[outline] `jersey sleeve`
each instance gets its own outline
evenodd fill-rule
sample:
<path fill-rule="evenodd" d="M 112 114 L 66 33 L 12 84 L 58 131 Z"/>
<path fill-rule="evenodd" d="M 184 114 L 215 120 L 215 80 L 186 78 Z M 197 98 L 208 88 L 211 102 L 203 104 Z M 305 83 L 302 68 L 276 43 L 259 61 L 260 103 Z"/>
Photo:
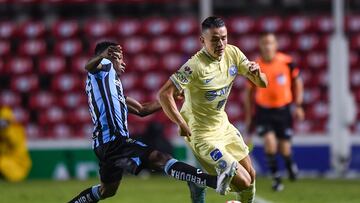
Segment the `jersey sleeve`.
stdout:
<path fill-rule="evenodd" d="M 102 66 L 101 70 L 96 72 L 97 73 L 93 73 L 93 74 L 96 78 L 101 79 L 105 78 L 106 75 L 110 73 L 109 72 L 113 65 L 111 61 L 105 58 L 103 58 L 100 63 Z"/>
<path fill-rule="evenodd" d="M 243 53 L 240 49 L 235 46 L 234 45 L 235 52 L 236 64 L 238 68 L 238 74 L 241 75 L 245 75 L 247 74 L 249 70 L 248 65 L 249 61 L 248 59 Z"/>
<path fill-rule="evenodd" d="M 194 66 L 189 64 L 191 63 L 188 61 L 178 70 L 172 75 L 171 75 L 170 79 L 177 88 L 177 89 L 181 91 L 181 90 L 186 89 L 193 79 L 194 70 Z"/>
<path fill-rule="evenodd" d="M 291 61 L 292 62 L 288 63 L 288 65 L 290 69 L 291 74 L 291 78 L 294 79 L 298 77 L 299 77 L 300 73 L 300 69 L 299 68 L 295 62 Z"/>

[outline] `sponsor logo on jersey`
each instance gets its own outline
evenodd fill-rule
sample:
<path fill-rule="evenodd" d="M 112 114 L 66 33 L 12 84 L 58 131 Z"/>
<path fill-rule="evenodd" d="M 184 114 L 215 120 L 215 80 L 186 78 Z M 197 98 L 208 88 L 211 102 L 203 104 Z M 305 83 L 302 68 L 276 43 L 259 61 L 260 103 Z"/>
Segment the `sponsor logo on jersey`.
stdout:
<path fill-rule="evenodd" d="M 213 101 L 217 96 L 221 96 L 225 95 L 229 92 L 231 85 L 230 83 L 230 85 L 218 90 L 214 90 L 208 91 L 205 93 L 205 98 L 209 101 Z"/>
<path fill-rule="evenodd" d="M 206 79 L 205 78 L 204 83 L 207 84 L 215 78 L 208 78 L 210 79 Z"/>
<path fill-rule="evenodd" d="M 217 149 L 215 149 L 212 151 L 210 153 L 211 158 L 215 161 L 216 161 L 223 157 L 223 156 L 220 150 L 216 148 Z"/>

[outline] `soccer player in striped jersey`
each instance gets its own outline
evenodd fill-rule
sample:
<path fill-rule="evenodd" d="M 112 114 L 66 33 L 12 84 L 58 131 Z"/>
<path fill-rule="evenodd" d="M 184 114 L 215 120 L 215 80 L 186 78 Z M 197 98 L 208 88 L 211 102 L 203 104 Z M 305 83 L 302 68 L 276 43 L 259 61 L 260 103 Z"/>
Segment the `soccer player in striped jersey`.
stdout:
<path fill-rule="evenodd" d="M 119 77 L 125 70 L 125 65 L 123 59 L 122 51 L 120 46 L 111 42 L 100 42 L 95 49 L 95 56 L 87 63 L 86 68 L 88 72 L 88 78 L 86 84 L 86 92 L 88 96 L 89 109 L 94 125 L 93 138 L 93 149 L 99 161 L 99 169 L 101 184 L 90 187 L 86 189 L 70 201 L 72 203 L 89 203 L 98 201 L 115 195 L 123 175 L 123 170 L 136 175 L 144 168 L 160 171 L 164 171 L 168 175 L 178 180 L 188 181 L 213 188 L 220 194 L 224 194 L 229 186 L 231 178 L 235 175 L 236 168 L 236 164 L 231 164 L 223 170 L 219 171 L 217 176 L 207 174 L 198 169 L 187 164 L 176 160 L 169 155 L 156 150 L 139 141 L 130 138 L 127 123 L 127 116 L 128 112 L 143 116 L 150 114 L 162 108 L 157 101 L 143 104 L 140 103 L 134 99 L 124 96 L 122 85 Z"/>

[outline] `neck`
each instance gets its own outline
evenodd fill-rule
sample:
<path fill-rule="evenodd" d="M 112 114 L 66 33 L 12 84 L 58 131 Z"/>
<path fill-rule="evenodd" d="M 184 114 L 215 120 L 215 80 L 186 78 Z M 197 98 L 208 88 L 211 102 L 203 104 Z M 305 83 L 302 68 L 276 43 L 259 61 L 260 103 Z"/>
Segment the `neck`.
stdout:
<path fill-rule="evenodd" d="M 222 58 L 222 56 L 216 57 L 212 56 L 208 50 L 204 47 L 203 48 L 203 49 L 206 55 L 207 55 L 213 60 L 215 60 L 220 61 Z"/>

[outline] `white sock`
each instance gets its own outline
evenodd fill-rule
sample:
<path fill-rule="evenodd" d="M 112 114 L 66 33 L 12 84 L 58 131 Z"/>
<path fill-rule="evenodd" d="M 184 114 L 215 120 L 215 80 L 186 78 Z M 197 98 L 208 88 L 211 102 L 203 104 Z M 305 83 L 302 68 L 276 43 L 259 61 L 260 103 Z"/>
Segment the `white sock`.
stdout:
<path fill-rule="evenodd" d="M 250 186 L 250 187 L 237 193 L 236 195 L 236 199 L 240 201 L 242 202 L 240 203 L 254 203 L 256 190 L 255 184 L 255 180 Z"/>

